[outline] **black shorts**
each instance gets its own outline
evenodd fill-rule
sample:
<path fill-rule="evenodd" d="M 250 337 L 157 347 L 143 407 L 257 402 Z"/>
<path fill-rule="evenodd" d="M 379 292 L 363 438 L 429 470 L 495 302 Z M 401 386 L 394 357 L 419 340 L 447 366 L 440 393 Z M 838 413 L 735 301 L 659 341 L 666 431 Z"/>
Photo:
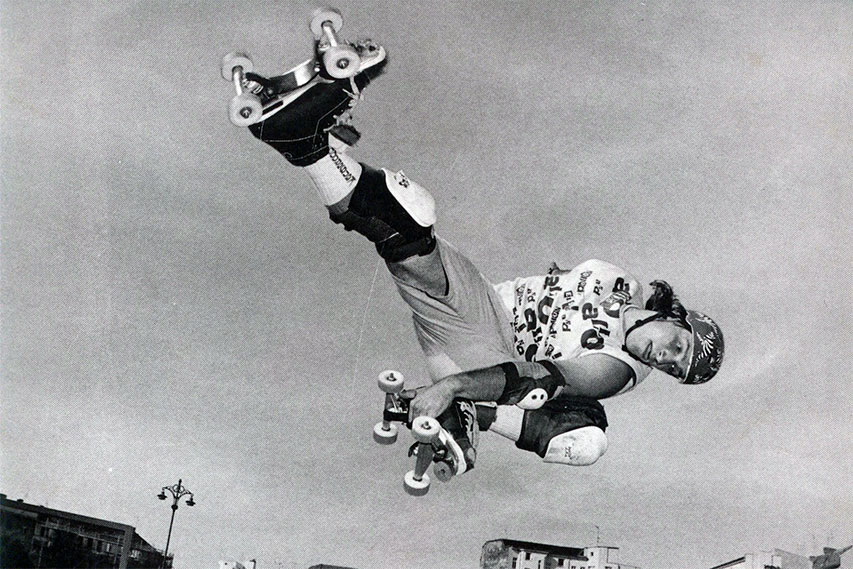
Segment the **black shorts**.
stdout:
<path fill-rule="evenodd" d="M 595 426 L 604 431 L 608 425 L 604 408 L 597 400 L 583 397 L 558 397 L 548 401 L 539 409 L 525 411 L 520 436 L 516 444 L 518 448 L 534 452 L 544 459 L 550 442 L 554 437 L 573 430 L 588 426 Z"/>

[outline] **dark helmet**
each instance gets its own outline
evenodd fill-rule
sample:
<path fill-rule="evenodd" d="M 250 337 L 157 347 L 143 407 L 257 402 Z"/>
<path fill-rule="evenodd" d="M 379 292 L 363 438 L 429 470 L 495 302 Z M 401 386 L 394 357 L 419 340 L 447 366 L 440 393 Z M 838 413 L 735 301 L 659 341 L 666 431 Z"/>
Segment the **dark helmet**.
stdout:
<path fill-rule="evenodd" d="M 687 325 L 693 336 L 693 351 L 690 363 L 684 378 L 678 379 L 681 384 L 700 384 L 709 381 L 718 371 L 722 363 L 724 352 L 724 341 L 721 329 L 710 317 L 695 311 L 687 310 L 683 320 Z"/>

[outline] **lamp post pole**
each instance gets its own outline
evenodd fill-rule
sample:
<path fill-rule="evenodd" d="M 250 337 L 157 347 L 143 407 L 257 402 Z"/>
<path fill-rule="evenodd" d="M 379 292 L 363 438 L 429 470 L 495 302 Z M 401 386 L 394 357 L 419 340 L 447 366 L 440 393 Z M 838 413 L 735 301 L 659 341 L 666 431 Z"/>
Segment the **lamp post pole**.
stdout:
<path fill-rule="evenodd" d="M 186 487 L 182 485 L 181 478 L 176 485 L 163 487 L 157 497 L 161 500 L 167 500 L 167 490 L 173 498 L 173 502 L 171 506 L 172 511 L 171 516 L 166 545 L 160 567 L 160 569 L 164 568 L 166 563 L 175 514 L 178 509 L 179 500 L 183 497 L 188 495 L 189 497 L 186 501 L 186 505 L 191 507 L 195 505 L 193 498 L 193 493 L 189 491 Z"/>

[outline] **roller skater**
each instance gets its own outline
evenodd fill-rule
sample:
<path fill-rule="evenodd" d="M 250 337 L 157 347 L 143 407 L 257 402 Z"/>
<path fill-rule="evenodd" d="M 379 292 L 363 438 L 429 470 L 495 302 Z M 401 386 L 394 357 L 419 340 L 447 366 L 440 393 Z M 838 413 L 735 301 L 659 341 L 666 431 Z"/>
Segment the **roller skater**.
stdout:
<path fill-rule="evenodd" d="M 607 448 L 607 418 L 599 400 L 630 391 L 656 369 L 689 386 L 707 382 L 719 371 L 724 351 L 722 330 L 709 316 L 685 308 L 665 281 L 652 281 L 652 294 L 646 299 L 639 281 L 621 268 L 600 260 L 589 260 L 565 271 L 554 265 L 545 274 L 492 284 L 463 254 L 436 234 L 435 202 L 428 191 L 401 171 L 372 167 L 349 156 L 359 136 L 351 123 L 351 109 L 363 98 L 366 87 L 383 72 L 388 59 L 383 48 L 372 43 L 355 46 L 359 62 L 348 77 L 335 78 L 320 70 L 293 90 L 294 82 L 243 74 L 253 90 L 261 94 L 261 111 L 249 126 L 251 133 L 309 176 L 332 221 L 371 240 L 387 267 L 403 300 L 411 308 L 416 336 L 425 355 L 433 385 L 409 394 L 408 417 L 444 417 L 443 427 L 456 446 L 453 475 L 471 470 L 476 460 L 476 432 L 491 431 L 513 440 L 518 448 L 537 453 L 545 462 L 578 466 L 594 464 Z M 271 102 L 284 101 L 272 114 L 264 110 Z M 460 399 L 478 404 L 458 406 Z"/>

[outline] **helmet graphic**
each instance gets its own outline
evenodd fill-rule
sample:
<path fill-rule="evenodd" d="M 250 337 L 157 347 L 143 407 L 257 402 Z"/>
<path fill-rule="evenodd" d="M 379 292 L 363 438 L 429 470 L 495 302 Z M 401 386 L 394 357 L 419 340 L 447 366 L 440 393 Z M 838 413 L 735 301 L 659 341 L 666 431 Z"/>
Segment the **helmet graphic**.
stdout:
<path fill-rule="evenodd" d="M 693 352 L 689 366 L 684 378 L 679 380 L 682 384 L 700 384 L 709 381 L 718 371 L 722 363 L 724 352 L 724 343 L 722 331 L 719 327 L 710 317 L 695 311 L 687 310 L 685 321 L 693 335 Z"/>

